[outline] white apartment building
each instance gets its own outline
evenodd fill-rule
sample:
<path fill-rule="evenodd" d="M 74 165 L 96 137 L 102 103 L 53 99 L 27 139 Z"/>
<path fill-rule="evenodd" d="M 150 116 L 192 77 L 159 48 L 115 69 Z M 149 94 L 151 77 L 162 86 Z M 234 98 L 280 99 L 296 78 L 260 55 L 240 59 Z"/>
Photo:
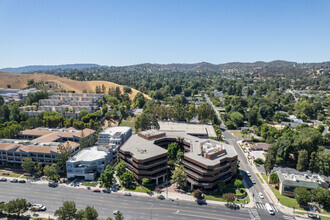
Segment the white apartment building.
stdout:
<path fill-rule="evenodd" d="M 101 146 L 94 146 L 92 147 L 86 148 L 80 151 L 66 162 L 67 178 L 84 177 L 85 180 L 95 180 L 96 176 L 104 171 L 106 165 L 114 161 L 113 154 L 113 148 L 108 148 Z"/>
<path fill-rule="evenodd" d="M 68 118 L 70 117 L 75 118 L 79 118 L 81 110 L 85 110 L 91 113 L 99 108 L 98 100 L 103 99 L 103 94 L 98 94 L 76 93 L 55 93 L 47 99 L 43 99 L 39 100 L 39 108 L 31 108 L 31 106 L 27 107 L 22 107 L 21 110 L 23 110 L 27 113 L 28 117 L 39 117 L 42 111 L 55 111 L 63 114 L 63 116 Z"/>
<path fill-rule="evenodd" d="M 126 127 L 116 126 L 115 127 L 111 127 L 107 128 L 101 132 L 99 133 L 98 140 L 98 144 L 101 145 L 108 145 L 115 146 L 116 149 L 122 145 L 132 134 L 132 130 L 130 127 Z"/>

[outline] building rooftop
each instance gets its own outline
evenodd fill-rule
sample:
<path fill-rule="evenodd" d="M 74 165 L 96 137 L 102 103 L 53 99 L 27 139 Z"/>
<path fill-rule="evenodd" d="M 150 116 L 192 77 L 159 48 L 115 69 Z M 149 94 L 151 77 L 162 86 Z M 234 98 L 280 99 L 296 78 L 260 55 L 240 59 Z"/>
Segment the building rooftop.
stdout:
<path fill-rule="evenodd" d="M 160 140 L 165 138 L 174 139 L 179 138 L 190 144 L 190 152 L 184 154 L 185 156 L 197 161 L 199 161 L 209 166 L 213 166 L 219 163 L 221 158 L 228 157 L 233 157 L 237 155 L 237 154 L 233 146 L 220 142 L 209 139 L 200 138 L 190 135 L 185 132 L 179 131 L 170 131 L 154 130 L 149 131 L 144 131 L 139 133 L 131 136 L 125 143 L 121 148 L 121 151 L 126 151 L 131 153 L 133 157 L 139 160 L 143 160 L 152 157 L 167 153 L 167 150 L 155 144 L 155 141 Z M 148 135 L 152 137 L 148 139 L 143 137 Z M 210 148 L 207 150 L 208 146 L 213 146 L 212 151 Z M 207 153 L 203 154 L 203 148 Z M 142 132 L 143 136 L 139 136 Z M 207 157 L 205 154 L 211 155 Z"/>
<path fill-rule="evenodd" d="M 284 185 L 296 187 L 315 188 L 322 186 L 326 183 L 323 178 L 318 175 L 306 175 L 308 174 L 301 175 L 286 173 L 281 173 L 283 172 L 279 170 L 277 173 L 280 180 Z"/>
<path fill-rule="evenodd" d="M 182 122 L 176 122 L 158 121 L 160 128 L 159 130 L 166 131 L 181 131 L 186 132 L 186 133 L 191 135 L 202 136 L 215 137 L 217 136 L 215 131 L 212 125 L 210 124 L 201 124 Z"/>
<path fill-rule="evenodd" d="M 108 154 L 106 151 L 102 150 L 95 146 L 87 148 L 86 148 L 78 152 L 78 153 L 68 160 L 68 162 L 73 162 L 77 161 L 84 162 L 82 161 L 88 162 L 105 158 L 109 155 Z"/>
<path fill-rule="evenodd" d="M 104 130 L 98 134 L 100 135 L 104 135 L 109 134 L 107 135 L 115 136 L 119 134 L 128 132 L 128 131 L 132 129 L 130 127 L 120 126 L 116 126 L 112 127 L 109 127 Z"/>

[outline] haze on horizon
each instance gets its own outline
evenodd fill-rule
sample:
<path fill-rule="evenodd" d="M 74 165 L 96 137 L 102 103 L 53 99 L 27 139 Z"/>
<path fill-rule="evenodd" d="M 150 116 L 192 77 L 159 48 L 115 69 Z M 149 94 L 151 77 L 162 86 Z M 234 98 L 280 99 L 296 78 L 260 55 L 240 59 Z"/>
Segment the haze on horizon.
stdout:
<path fill-rule="evenodd" d="M 323 0 L 315 1 L 310 0 L 274 1 L 246 1 L 242 0 L 230 1 L 195 1 L 185 1 L 154 1 L 150 0 L 121 2 L 115 1 L 46 1 L 0 0 L 0 24 L 2 33 L 0 37 L 0 68 L 34 65 L 52 65 L 82 63 L 93 63 L 102 65 L 119 66 L 147 63 L 196 63 L 205 61 L 215 64 L 231 62 L 246 62 L 284 60 L 298 62 L 322 62 L 330 60 L 330 30 L 328 26 L 330 22 L 330 1 Z"/>

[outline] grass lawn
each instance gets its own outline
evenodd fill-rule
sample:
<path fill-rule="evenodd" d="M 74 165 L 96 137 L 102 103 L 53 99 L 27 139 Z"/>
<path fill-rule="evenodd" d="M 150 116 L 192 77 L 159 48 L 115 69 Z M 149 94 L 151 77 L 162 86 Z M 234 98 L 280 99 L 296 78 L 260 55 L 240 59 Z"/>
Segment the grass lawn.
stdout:
<path fill-rule="evenodd" d="M 85 181 L 80 185 L 92 187 L 96 187 L 98 183 L 97 181 Z"/>
<path fill-rule="evenodd" d="M 217 201 L 226 202 L 226 200 L 222 198 L 219 192 L 209 191 L 204 194 L 206 200 L 210 200 Z M 237 199 L 233 202 L 240 204 L 240 203 L 244 204 L 244 200 L 246 200 L 246 203 L 249 203 L 250 199 L 248 195 L 247 195 L 245 199 Z M 236 190 L 233 188 L 225 188 L 223 191 L 223 193 L 235 193 Z M 240 191 L 239 194 L 241 194 Z"/>
<path fill-rule="evenodd" d="M 0 175 L 1 176 L 13 177 L 17 178 L 21 176 L 22 176 L 22 174 L 12 173 L 13 172 L 8 172 L 9 175 L 4 175 L 4 171 L 3 173 L 1 170 Z M 23 176 L 22 178 L 24 178 Z"/>
<path fill-rule="evenodd" d="M 330 217 L 324 216 L 320 216 L 321 220 L 330 220 Z"/>
<path fill-rule="evenodd" d="M 261 178 L 259 174 L 256 174 L 259 179 L 261 182 L 262 183 L 264 183 L 263 178 Z"/>
<path fill-rule="evenodd" d="M 234 136 L 239 137 L 243 137 L 243 135 L 240 130 L 230 130 L 230 131 Z M 248 135 L 244 135 L 244 137 L 251 137 L 251 134 L 246 134 Z"/>

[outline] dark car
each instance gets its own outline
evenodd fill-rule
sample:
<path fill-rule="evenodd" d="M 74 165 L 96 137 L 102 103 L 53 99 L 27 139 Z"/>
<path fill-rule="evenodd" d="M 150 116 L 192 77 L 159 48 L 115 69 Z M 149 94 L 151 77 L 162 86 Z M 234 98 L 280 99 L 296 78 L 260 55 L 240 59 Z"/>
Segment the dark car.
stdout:
<path fill-rule="evenodd" d="M 20 180 L 17 182 L 22 183 L 26 183 L 26 180 Z"/>
<path fill-rule="evenodd" d="M 101 191 L 100 189 L 94 189 L 93 192 L 98 193 L 102 192 Z"/>
<path fill-rule="evenodd" d="M 6 178 L 2 178 L 1 177 L 0 182 L 6 182 L 8 180 Z"/>
<path fill-rule="evenodd" d="M 18 181 L 18 179 L 13 179 L 9 181 L 12 183 L 17 183 Z"/>
<path fill-rule="evenodd" d="M 58 186 L 58 183 L 56 182 L 49 182 L 48 185 L 49 187 L 53 187 L 54 188 Z"/>
<path fill-rule="evenodd" d="M 162 195 L 159 195 L 157 198 L 161 200 L 164 200 L 166 198 Z"/>
<path fill-rule="evenodd" d="M 111 190 L 109 189 L 103 189 L 102 191 L 103 193 L 107 193 L 107 194 L 111 193 Z"/>

